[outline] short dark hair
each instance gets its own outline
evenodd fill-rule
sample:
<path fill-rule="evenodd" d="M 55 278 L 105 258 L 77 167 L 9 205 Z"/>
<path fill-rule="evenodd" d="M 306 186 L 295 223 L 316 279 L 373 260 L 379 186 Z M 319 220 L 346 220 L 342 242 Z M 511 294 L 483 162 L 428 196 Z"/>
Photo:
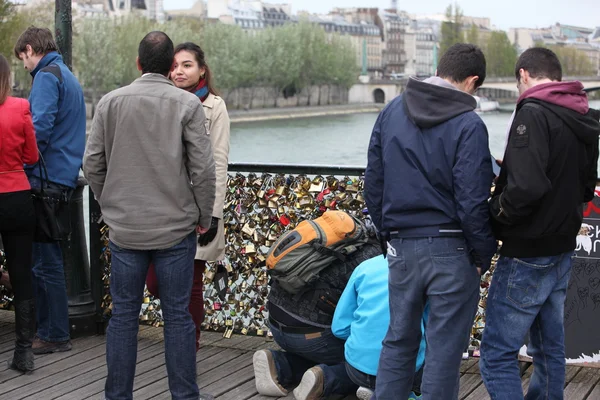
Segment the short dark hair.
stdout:
<path fill-rule="evenodd" d="M 475 84 L 476 89 L 483 84 L 486 77 L 486 59 L 481 49 L 476 45 L 464 43 L 457 43 L 449 48 L 443 55 L 440 60 L 437 70 L 437 75 L 442 78 L 449 79 L 458 83 L 464 82 L 468 78 L 474 76 L 480 77 Z"/>
<path fill-rule="evenodd" d="M 139 62 L 142 69 L 142 73 L 156 73 L 168 76 L 173 65 L 174 57 L 174 46 L 172 41 L 166 33 L 159 31 L 154 31 L 147 34 L 142 40 L 139 45 L 138 52 Z"/>
<path fill-rule="evenodd" d="M 532 78 L 537 79 L 549 79 L 553 81 L 562 81 L 562 66 L 557 56 L 552 50 L 541 47 L 528 48 L 524 53 L 522 53 L 517 62 L 515 68 L 515 75 L 517 80 L 520 80 L 520 69 L 523 69 L 529 73 Z"/>
<path fill-rule="evenodd" d="M 20 53 L 25 53 L 27 49 L 27 45 L 31 46 L 32 49 L 35 54 L 43 56 L 54 51 L 58 51 L 58 47 L 50 30 L 46 28 L 39 28 L 34 26 L 30 26 L 21 34 L 16 43 L 14 49 L 14 53 L 17 58 L 20 58 Z"/>

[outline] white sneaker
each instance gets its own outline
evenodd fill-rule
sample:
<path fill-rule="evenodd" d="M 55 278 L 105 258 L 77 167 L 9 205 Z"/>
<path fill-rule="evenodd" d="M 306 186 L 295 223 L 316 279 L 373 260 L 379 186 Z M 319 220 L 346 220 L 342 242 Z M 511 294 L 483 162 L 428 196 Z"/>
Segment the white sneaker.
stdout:
<path fill-rule="evenodd" d="M 279 384 L 274 359 L 272 353 L 268 350 L 259 350 L 253 354 L 253 364 L 256 388 L 259 394 L 267 396 L 280 397 L 288 395 L 288 391 Z"/>
<path fill-rule="evenodd" d="M 317 400 L 322 397 L 324 389 L 324 375 L 323 371 L 319 366 L 315 366 L 305 372 L 299 385 L 293 392 L 294 398 L 297 400 Z"/>
<path fill-rule="evenodd" d="M 357 398 L 360 400 L 370 400 L 374 394 L 372 390 L 368 388 L 364 387 L 359 387 L 359 388 L 356 393 Z"/>

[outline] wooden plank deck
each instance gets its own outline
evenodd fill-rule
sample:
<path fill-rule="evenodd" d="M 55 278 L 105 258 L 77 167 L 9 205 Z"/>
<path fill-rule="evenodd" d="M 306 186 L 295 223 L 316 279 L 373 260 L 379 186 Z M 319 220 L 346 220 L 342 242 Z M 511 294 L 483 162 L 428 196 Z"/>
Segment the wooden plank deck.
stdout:
<path fill-rule="evenodd" d="M 89 400 L 102 400 L 106 372 L 104 336 L 96 336 L 74 339 L 72 351 L 48 355 L 36 356 L 36 369 L 32 375 L 22 375 L 7 368 L 6 361 L 11 357 L 14 344 L 14 332 L 13 313 L 0 310 L 0 400 Z M 203 391 L 213 394 L 218 400 L 261 400 L 274 399 L 257 394 L 254 383 L 252 357 L 254 350 L 266 348 L 276 348 L 276 344 L 268 339 L 240 335 L 225 340 L 219 332 L 202 332 L 202 347 L 197 354 L 198 383 Z M 170 399 L 164 357 L 162 329 L 140 325 L 137 367 L 134 388 L 134 399 Z M 565 400 L 600 400 L 600 369 L 568 366 Z M 478 359 L 470 359 L 462 362 L 459 399 L 476 400 L 490 399 L 479 375 Z M 522 363 L 523 387 L 528 387 L 532 369 L 529 363 Z M 284 399 L 294 399 L 292 393 Z M 346 400 L 355 399 L 349 396 Z"/>

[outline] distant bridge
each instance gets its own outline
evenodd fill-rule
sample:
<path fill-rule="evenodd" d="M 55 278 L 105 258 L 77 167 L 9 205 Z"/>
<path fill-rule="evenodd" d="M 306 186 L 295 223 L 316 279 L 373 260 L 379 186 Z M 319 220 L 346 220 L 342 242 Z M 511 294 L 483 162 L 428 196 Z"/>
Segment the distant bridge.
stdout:
<path fill-rule="evenodd" d="M 486 80 L 478 92 L 480 95 L 495 99 L 500 101 L 504 99 L 518 98 L 518 91 L 515 78 L 491 78 Z M 595 76 L 593 77 L 564 77 L 563 81 L 577 80 L 581 82 L 586 90 L 592 91 L 593 90 L 600 90 L 600 76 Z"/>
<path fill-rule="evenodd" d="M 387 103 L 400 94 L 406 86 L 407 80 L 372 80 L 368 82 L 358 83 L 351 87 L 349 93 L 349 103 Z M 476 94 L 502 102 L 510 102 L 515 100 L 518 96 L 518 91 L 515 78 L 488 78 Z M 564 77 L 563 81 L 572 80 L 577 80 L 582 82 L 587 91 L 600 90 L 600 76 L 592 77 Z"/>

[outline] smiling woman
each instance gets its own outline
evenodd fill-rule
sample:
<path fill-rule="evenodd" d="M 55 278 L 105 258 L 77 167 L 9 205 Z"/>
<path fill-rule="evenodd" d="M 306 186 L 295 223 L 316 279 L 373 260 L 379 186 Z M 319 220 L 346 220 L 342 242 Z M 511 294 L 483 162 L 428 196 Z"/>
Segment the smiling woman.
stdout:
<path fill-rule="evenodd" d="M 211 71 L 206 62 L 204 52 L 199 46 L 193 43 L 187 42 L 177 46 L 175 50 L 175 68 L 171 74 L 171 78 L 177 87 L 195 93 L 203 101 L 207 98 L 209 93 L 217 96 L 219 95 L 213 85 Z"/>

